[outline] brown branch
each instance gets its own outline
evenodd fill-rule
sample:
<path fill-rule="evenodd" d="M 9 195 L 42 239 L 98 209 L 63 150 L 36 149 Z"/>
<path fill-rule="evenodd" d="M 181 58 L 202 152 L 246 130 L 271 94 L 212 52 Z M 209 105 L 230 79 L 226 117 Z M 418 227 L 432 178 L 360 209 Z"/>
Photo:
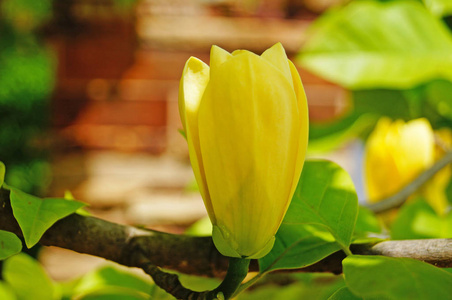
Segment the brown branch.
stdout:
<path fill-rule="evenodd" d="M 54 224 L 44 235 L 40 241 L 42 245 L 55 246 L 104 258 L 126 266 L 141 268 L 145 265 L 153 265 L 189 274 L 213 277 L 220 277 L 224 276 L 228 263 L 228 259 L 220 254 L 216 249 L 210 237 L 194 237 L 170 234 L 111 223 L 94 217 L 87 217 L 73 214 Z M 452 239 L 434 239 L 428 240 L 386 241 L 374 245 L 368 244 L 351 246 L 353 254 L 382 255 L 394 257 L 409 257 L 424 261 L 442 267 L 452 267 Z M 13 216 L 9 200 L 9 191 L 0 190 L 0 229 L 12 232 L 18 235 L 22 234 L 19 226 Z M 296 271 L 311 272 L 329 272 L 342 273 L 341 261 L 346 256 L 341 252 L 337 252 L 317 263 Z M 257 261 L 251 261 L 250 270 L 257 271 L 258 267 Z"/>

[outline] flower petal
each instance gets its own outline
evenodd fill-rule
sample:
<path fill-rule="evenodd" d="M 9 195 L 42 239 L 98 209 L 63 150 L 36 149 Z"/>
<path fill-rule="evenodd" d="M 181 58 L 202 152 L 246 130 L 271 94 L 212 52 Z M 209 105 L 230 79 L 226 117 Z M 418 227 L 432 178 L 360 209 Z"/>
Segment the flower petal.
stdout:
<path fill-rule="evenodd" d="M 222 231 L 224 238 L 230 241 L 230 245 L 238 245 L 236 251 L 243 256 L 251 256 L 270 243 L 281 222 L 289 201 L 294 173 L 294 165 L 297 159 L 300 132 L 298 127 L 300 120 L 297 98 L 291 84 L 281 72 L 274 72 L 274 68 L 269 62 L 250 52 L 241 52 L 211 71 L 210 81 L 202 99 L 199 115 L 199 138 L 203 163 L 214 212 L 218 227 Z"/>
<path fill-rule="evenodd" d="M 209 66 L 196 58 L 192 57 L 186 63 L 182 76 L 179 89 L 179 110 L 187 139 L 191 164 L 203 199 L 210 218 L 214 220 L 213 212 L 210 201 L 210 196 L 207 187 L 199 142 L 198 127 L 198 111 L 203 94 L 208 83 L 210 70 Z"/>
<path fill-rule="evenodd" d="M 212 46 L 210 54 L 210 67 L 213 68 L 219 67 L 219 66 L 233 56 L 230 53 L 223 49 L 219 47 L 214 45 L 215 46 Z"/>
<path fill-rule="evenodd" d="M 263 58 L 270 62 L 273 65 L 280 71 L 281 71 L 290 83 L 293 84 L 292 81 L 292 77 L 291 70 L 289 66 L 288 59 L 285 51 L 281 43 L 278 43 L 273 46 L 265 51 L 261 56 Z"/>

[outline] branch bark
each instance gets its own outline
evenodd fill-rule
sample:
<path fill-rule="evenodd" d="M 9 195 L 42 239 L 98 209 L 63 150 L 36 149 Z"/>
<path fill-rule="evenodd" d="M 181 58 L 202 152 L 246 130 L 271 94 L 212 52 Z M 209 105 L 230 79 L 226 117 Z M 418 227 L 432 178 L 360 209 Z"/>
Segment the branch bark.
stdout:
<path fill-rule="evenodd" d="M 145 265 L 150 264 L 184 273 L 212 277 L 223 277 L 227 269 L 228 259 L 220 254 L 216 249 L 210 237 L 194 237 L 170 234 L 112 223 L 97 218 L 72 214 L 54 224 L 44 235 L 40 241 L 43 245 L 59 247 L 104 258 L 126 266 L 140 268 Z M 353 254 L 382 255 L 396 257 L 409 257 L 427 262 L 440 267 L 452 267 L 452 239 L 435 239 L 431 240 L 387 241 L 374 245 L 370 244 L 356 245 L 352 247 Z M 13 215 L 9 199 L 9 192 L 2 189 L 0 193 L 0 230 L 6 230 L 21 236 L 22 232 Z M 341 260 L 346 256 L 341 252 L 337 252 L 317 263 L 296 271 L 309 272 L 330 272 L 338 274 L 342 272 Z M 250 270 L 257 271 L 258 267 L 257 261 L 251 261 Z"/>

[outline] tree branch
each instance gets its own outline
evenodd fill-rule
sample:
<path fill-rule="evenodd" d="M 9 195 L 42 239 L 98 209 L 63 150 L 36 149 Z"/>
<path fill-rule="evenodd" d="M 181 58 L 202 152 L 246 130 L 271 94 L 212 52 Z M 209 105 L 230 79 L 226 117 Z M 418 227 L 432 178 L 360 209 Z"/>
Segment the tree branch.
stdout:
<path fill-rule="evenodd" d="M 220 254 L 216 249 L 210 237 L 194 237 L 170 234 L 111 223 L 94 217 L 89 217 L 73 214 L 54 224 L 44 235 L 40 241 L 43 245 L 59 247 L 104 258 L 126 266 L 141 268 L 146 265 L 153 265 L 189 274 L 213 277 L 223 277 L 227 269 L 228 259 Z M 452 239 L 434 239 L 428 240 L 386 241 L 374 245 L 370 244 L 354 245 L 351 250 L 354 254 L 381 255 L 396 257 L 409 257 L 427 262 L 442 267 L 452 267 Z M 0 193 L 0 229 L 12 232 L 20 236 L 22 233 L 12 213 L 9 198 L 9 192 L 2 189 Z M 296 271 L 309 272 L 330 272 L 338 274 L 342 272 L 341 260 L 346 256 L 341 252 L 336 252 L 317 263 Z M 251 261 L 250 271 L 258 271 L 257 261 Z"/>

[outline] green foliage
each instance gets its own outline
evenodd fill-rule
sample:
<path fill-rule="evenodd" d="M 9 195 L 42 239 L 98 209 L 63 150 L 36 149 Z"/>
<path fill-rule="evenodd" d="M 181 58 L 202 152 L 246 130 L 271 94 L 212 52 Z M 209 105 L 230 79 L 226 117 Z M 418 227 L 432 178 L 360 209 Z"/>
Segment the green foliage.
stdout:
<path fill-rule="evenodd" d="M 452 2 L 449 0 L 423 0 L 423 1 L 428 9 L 434 14 L 438 16 L 442 16 L 451 15 L 452 13 Z"/>
<path fill-rule="evenodd" d="M 358 300 L 363 299 L 356 296 L 346 287 L 341 287 L 343 288 L 338 289 L 335 293 L 328 298 L 328 300 Z"/>
<path fill-rule="evenodd" d="M 14 216 L 20 225 L 27 247 L 30 248 L 38 242 L 47 229 L 51 227 L 55 222 L 69 215 L 85 205 L 85 204 L 76 201 L 59 198 L 50 198 L 42 199 L 25 193 L 15 188 L 11 188 L 10 195 L 11 204 Z"/>
<path fill-rule="evenodd" d="M 5 283 L 0 281 L 0 299 L 5 300 L 17 300 L 17 298 L 15 295 L 13 290 Z"/>
<path fill-rule="evenodd" d="M 325 152 L 333 150 L 339 145 L 345 144 L 363 135 L 366 135 L 373 127 L 377 120 L 378 115 L 372 112 L 368 113 L 357 113 L 353 112 L 346 115 L 341 119 L 326 123 L 310 123 L 309 134 L 308 152 Z"/>
<path fill-rule="evenodd" d="M 41 0 L 37 1 L 23 0 L 5 0 L 0 2 L 1 6 L 0 7 L 4 21 L 8 23 L 14 27 L 17 31 L 26 33 L 37 28 L 41 24 L 51 16 L 52 4 L 52 0 Z"/>
<path fill-rule="evenodd" d="M 148 278 L 136 275 L 129 271 L 124 267 L 120 268 L 116 266 L 105 266 L 92 271 L 77 279 L 70 282 L 56 283 L 51 280 L 39 263 L 32 258 L 25 254 L 21 253 L 6 260 L 4 265 L 3 274 L 4 282 L 0 281 L 0 299 L 9 300 L 27 300 L 31 299 L 42 300 L 60 299 L 64 300 L 75 299 L 82 299 L 87 300 L 114 299 L 121 300 L 125 299 L 136 300 L 161 299 L 174 299 L 154 285 Z"/>
<path fill-rule="evenodd" d="M 382 232 L 382 227 L 380 222 L 375 214 L 367 208 L 359 205 L 358 215 L 354 234 L 356 238 L 360 238 L 367 237 L 371 233 L 377 233 L 377 234 Z"/>
<path fill-rule="evenodd" d="M 9 170 L 6 180 L 11 184 L 28 192 L 35 193 L 42 193 L 49 184 L 50 174 L 48 164 L 45 160 L 46 150 L 43 142 L 44 130 L 48 124 L 48 106 L 54 83 L 55 70 L 52 55 L 47 48 L 42 45 L 35 31 L 51 14 L 51 0 L 34 1 L 28 0 L 6 0 L 0 2 L 0 9 L 2 16 L 0 22 L 0 144 L 4 146 L 0 148 L 0 158 L 7 166 Z"/>
<path fill-rule="evenodd" d="M 3 277 L 6 283 L 14 293 L 18 300 L 27 300 L 31 299 L 40 300 L 47 300 L 54 299 L 56 295 L 56 291 L 52 282 L 40 264 L 28 255 L 21 253 L 7 259 L 4 264 L 3 271 Z"/>
<path fill-rule="evenodd" d="M 373 1 L 355 1 L 345 7 L 323 15 L 315 24 L 299 58 L 299 62 L 307 69 L 331 81 L 352 89 L 359 89 L 375 87 L 408 88 L 429 80 L 439 78 L 452 79 L 452 60 L 449 54 L 452 52 L 452 39 L 446 27 L 438 20 L 421 4 L 415 1 L 395 1 L 384 3 L 380 3 Z"/>
<path fill-rule="evenodd" d="M 0 188 L 1 188 L 4 182 L 5 172 L 5 167 L 4 163 L 0 161 Z"/>
<path fill-rule="evenodd" d="M 104 266 L 85 275 L 77 281 L 71 289 L 65 292 L 67 297 L 82 299 L 150 299 L 149 294 L 151 290 L 151 286 L 152 282 L 146 278 L 139 277 L 127 271 L 111 266 Z"/>
<path fill-rule="evenodd" d="M 408 299 L 449 299 L 452 291 L 452 274 L 423 262 L 407 258 L 396 258 L 377 256 L 358 256 L 354 255 L 348 257 L 343 260 L 343 269 L 345 280 L 347 286 L 353 294 L 366 299 L 395 299 L 399 300 Z"/>
<path fill-rule="evenodd" d="M 6 231 L 0 230 L 0 260 L 3 260 L 9 257 L 18 253 L 22 250 L 22 243 L 20 239 L 14 234 Z"/>
<path fill-rule="evenodd" d="M 418 198 L 403 205 L 398 214 L 398 215 L 391 228 L 391 239 L 414 239 L 437 238 L 452 238 L 452 215 L 450 212 L 442 216 L 438 215 L 430 205 L 423 198 Z"/>
<path fill-rule="evenodd" d="M 276 273 L 268 275 L 268 283 L 264 277 L 262 284 L 258 286 L 256 285 L 252 290 L 244 292 L 238 296 L 238 300 L 272 300 L 276 299 L 293 300 L 305 299 L 314 300 L 325 300 L 338 289 L 344 286 L 344 281 L 342 277 L 330 274 L 312 273 L 306 273 L 302 274 L 293 274 L 290 276 L 285 276 L 285 280 L 289 282 L 278 282 L 278 277 Z"/>
<path fill-rule="evenodd" d="M 358 211 L 357 196 L 352 182 L 348 174 L 341 168 L 332 162 L 319 160 L 317 161 L 306 161 L 296 190 L 289 208 L 276 237 L 275 245 L 268 255 L 259 260 L 261 272 L 267 272 L 279 269 L 298 268 L 312 264 L 334 252 L 341 249 L 347 252 L 350 245 Z"/>

